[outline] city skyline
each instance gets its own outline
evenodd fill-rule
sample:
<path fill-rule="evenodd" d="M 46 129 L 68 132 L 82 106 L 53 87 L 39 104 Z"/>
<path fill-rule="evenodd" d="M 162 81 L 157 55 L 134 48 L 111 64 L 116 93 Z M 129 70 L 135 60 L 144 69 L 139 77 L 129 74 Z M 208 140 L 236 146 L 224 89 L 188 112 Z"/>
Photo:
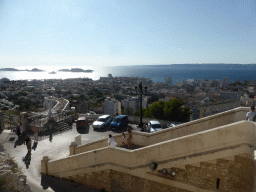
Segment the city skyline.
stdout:
<path fill-rule="evenodd" d="M 0 54 L 1 68 L 8 67 L 35 66 L 94 66 L 133 65 L 151 65 L 197 63 L 238 63 L 245 64 L 256 63 L 256 50 L 255 27 L 256 20 L 254 13 L 256 6 L 255 1 L 200 1 L 111 1 L 65 1 L 22 1 L 16 2 L 0 1 Z"/>

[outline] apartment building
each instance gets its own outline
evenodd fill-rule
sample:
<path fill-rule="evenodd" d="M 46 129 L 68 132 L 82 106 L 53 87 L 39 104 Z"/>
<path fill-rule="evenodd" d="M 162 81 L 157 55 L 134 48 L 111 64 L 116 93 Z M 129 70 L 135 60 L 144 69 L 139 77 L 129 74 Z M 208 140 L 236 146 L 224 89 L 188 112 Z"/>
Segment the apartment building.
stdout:
<path fill-rule="evenodd" d="M 128 97 L 128 98 L 121 101 L 122 103 L 122 105 L 125 111 L 127 108 L 131 110 L 132 113 L 136 113 L 135 112 L 140 110 L 140 98 L 138 97 Z M 142 99 L 142 108 L 147 108 L 147 99 L 148 98 L 144 97 Z"/>
<path fill-rule="evenodd" d="M 208 116 L 225 111 L 233 109 L 237 107 L 240 107 L 240 100 L 232 101 L 228 100 L 230 101 L 218 102 L 212 102 L 206 103 L 196 106 L 192 106 L 191 109 L 191 113 L 190 120 L 193 120 L 201 118 Z"/>
<path fill-rule="evenodd" d="M 118 115 L 122 114 L 121 113 L 121 102 L 119 101 L 108 97 L 108 98 L 105 99 L 103 104 L 102 107 L 102 111 L 104 114 L 108 114 L 113 116 Z"/>

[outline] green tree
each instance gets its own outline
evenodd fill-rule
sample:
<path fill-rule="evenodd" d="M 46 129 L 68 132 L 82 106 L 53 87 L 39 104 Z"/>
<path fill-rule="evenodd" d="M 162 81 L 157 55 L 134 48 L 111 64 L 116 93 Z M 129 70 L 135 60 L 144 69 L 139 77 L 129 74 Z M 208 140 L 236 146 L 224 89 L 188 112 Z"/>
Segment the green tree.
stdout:
<path fill-rule="evenodd" d="M 164 114 L 163 110 L 164 106 L 164 102 L 162 101 L 158 101 L 160 102 L 156 102 L 152 104 L 149 108 L 149 112 L 148 114 L 153 118 L 160 119 L 164 119 Z"/>
<path fill-rule="evenodd" d="M 172 121 L 180 119 L 180 118 L 182 114 L 182 110 L 181 106 L 183 105 L 183 102 L 180 98 L 179 100 L 175 98 L 173 98 L 169 101 L 165 102 L 163 110 L 164 114 L 164 119 L 168 120 L 172 120 Z"/>
<path fill-rule="evenodd" d="M 190 108 L 188 107 L 184 107 L 184 104 L 182 100 L 174 98 L 169 101 L 165 102 L 161 101 L 153 103 L 149 108 L 145 109 L 143 109 L 143 117 L 149 118 L 162 119 L 162 120 L 177 121 L 184 122 L 189 121 L 190 115 Z M 140 111 L 136 111 L 135 115 L 138 116 L 140 115 Z"/>

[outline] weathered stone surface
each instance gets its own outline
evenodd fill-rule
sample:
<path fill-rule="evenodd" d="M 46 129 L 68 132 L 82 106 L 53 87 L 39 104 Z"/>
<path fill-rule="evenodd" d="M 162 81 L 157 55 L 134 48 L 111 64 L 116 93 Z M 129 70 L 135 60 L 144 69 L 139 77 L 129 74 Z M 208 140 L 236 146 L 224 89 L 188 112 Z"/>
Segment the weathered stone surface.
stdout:
<path fill-rule="evenodd" d="M 31 191 L 30 187 L 26 184 L 26 176 L 21 174 L 21 172 L 16 168 L 18 167 L 17 165 L 9 155 L 9 154 L 5 152 L 3 146 L 1 142 L 0 145 L 0 155 L 0 191 L 17 192 L 15 191 L 24 192 L 31 192 Z"/>

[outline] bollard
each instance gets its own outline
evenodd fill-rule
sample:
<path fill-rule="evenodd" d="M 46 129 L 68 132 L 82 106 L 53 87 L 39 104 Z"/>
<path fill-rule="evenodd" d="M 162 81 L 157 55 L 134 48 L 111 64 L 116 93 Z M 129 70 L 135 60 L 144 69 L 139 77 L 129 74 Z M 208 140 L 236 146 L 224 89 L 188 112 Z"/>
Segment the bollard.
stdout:
<path fill-rule="evenodd" d="M 81 141 L 81 135 L 77 135 L 75 138 L 75 142 L 77 145 L 81 145 L 82 144 Z"/>

